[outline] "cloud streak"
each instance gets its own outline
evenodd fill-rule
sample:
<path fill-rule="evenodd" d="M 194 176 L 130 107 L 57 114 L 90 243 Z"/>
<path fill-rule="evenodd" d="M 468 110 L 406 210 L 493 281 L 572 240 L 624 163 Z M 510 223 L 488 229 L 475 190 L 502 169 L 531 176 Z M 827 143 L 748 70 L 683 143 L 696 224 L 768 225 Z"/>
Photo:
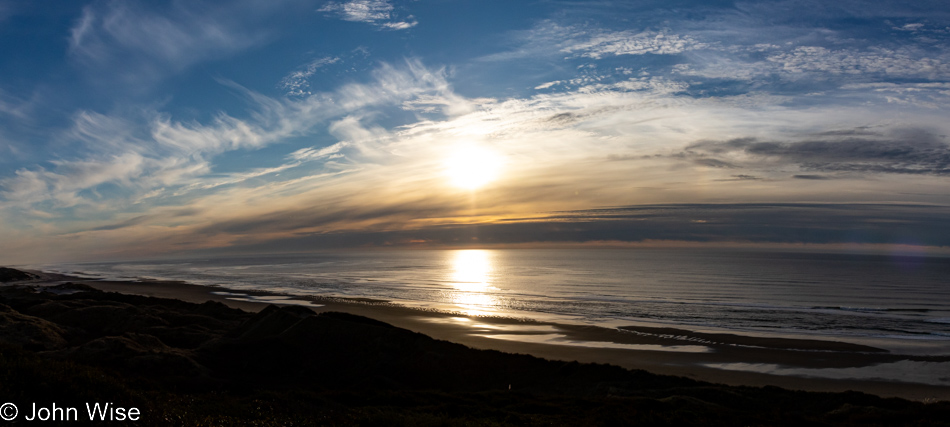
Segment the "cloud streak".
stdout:
<path fill-rule="evenodd" d="M 399 19 L 395 13 L 395 8 L 388 0 L 352 0 L 344 3 L 330 2 L 323 6 L 318 11 L 345 21 L 366 23 L 385 30 L 403 30 L 411 28 L 419 24 L 411 14 L 404 19 Z"/>
<path fill-rule="evenodd" d="M 317 72 L 317 70 L 328 65 L 334 64 L 340 61 L 340 57 L 323 57 L 314 60 L 305 65 L 302 69 L 296 70 L 284 77 L 279 83 L 279 87 L 285 90 L 288 96 L 306 96 L 311 95 L 309 79 Z"/>
<path fill-rule="evenodd" d="M 666 32 L 647 31 L 641 32 L 625 31 L 617 32 L 597 32 L 587 37 L 570 41 L 561 51 L 592 59 L 600 59 L 607 56 L 655 54 L 660 55 L 677 54 L 707 47 L 707 45 L 699 42 L 690 36 L 679 35 Z"/>
<path fill-rule="evenodd" d="M 115 186 L 137 201 L 153 198 L 163 191 L 180 195 L 182 191 L 205 190 L 275 173 L 330 156 L 347 145 L 297 150 L 289 156 L 295 158 L 291 163 L 230 175 L 222 180 L 211 177 L 213 158 L 223 153 L 239 150 L 254 150 L 312 130 L 317 124 L 327 124 L 329 119 L 370 107 L 398 103 L 423 95 L 435 98 L 446 92 L 447 84 L 439 71 L 430 71 L 416 62 L 408 62 L 403 70 L 387 65 L 380 68 L 371 83 L 345 85 L 333 93 L 316 95 L 302 99 L 272 99 L 226 81 L 221 82 L 238 91 L 252 106 L 252 114 L 245 120 L 221 113 L 207 123 L 175 121 L 167 114 L 152 111 L 137 117 L 117 117 L 82 111 L 74 117 L 72 127 L 63 138 L 86 146 L 87 156 L 77 159 L 52 161 L 52 168 L 20 169 L 12 176 L 0 180 L 0 195 L 6 207 L 17 206 L 22 208 L 53 201 L 52 208 L 67 208 L 82 205 L 94 205 L 104 199 L 99 192 L 104 184 Z M 346 126 L 344 120 L 330 126 L 344 137 L 355 138 L 355 146 L 367 143 L 358 139 L 359 126 Z M 207 176 L 210 181 L 199 184 Z"/>
<path fill-rule="evenodd" d="M 919 174 L 945 176 L 950 174 L 950 146 L 939 137 L 926 131 L 910 129 L 899 131 L 894 135 L 868 135 L 873 137 L 855 137 L 847 136 L 835 139 L 816 139 L 793 142 L 760 141 L 754 138 L 742 138 L 723 141 L 701 141 L 687 146 L 682 155 L 697 162 L 708 164 L 712 162 L 729 167 L 773 167 L 777 165 L 793 165 L 807 171 L 905 174 Z M 810 177 L 813 175 L 800 175 L 796 177 Z"/>
<path fill-rule="evenodd" d="M 267 41 L 271 35 L 256 23 L 270 12 L 243 1 L 227 7 L 216 7 L 197 2 L 178 2 L 164 12 L 151 9 L 144 3 L 133 1 L 125 2 L 100 0 L 86 6 L 70 31 L 69 54 L 79 63 L 89 68 L 92 76 L 106 72 L 112 77 L 116 74 L 123 82 L 135 86 L 151 84 L 166 77 L 180 72 L 199 62 L 223 58 Z M 281 2 L 272 2 L 271 7 L 279 7 Z"/>

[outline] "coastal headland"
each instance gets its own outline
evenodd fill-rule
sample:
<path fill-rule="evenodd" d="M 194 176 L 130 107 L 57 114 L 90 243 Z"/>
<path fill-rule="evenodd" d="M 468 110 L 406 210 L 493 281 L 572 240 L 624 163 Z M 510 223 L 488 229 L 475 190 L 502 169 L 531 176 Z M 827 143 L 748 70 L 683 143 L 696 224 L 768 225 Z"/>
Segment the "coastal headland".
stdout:
<path fill-rule="evenodd" d="M 262 425 L 627 425 L 943 425 L 950 416 L 947 387 L 902 382 L 816 378 L 717 369 L 711 366 L 736 363 L 793 366 L 805 369 L 858 367 L 907 360 L 921 362 L 944 361 L 933 357 L 894 355 L 880 349 L 848 343 L 751 337 L 643 327 L 608 328 L 415 310 L 379 301 L 289 298 L 264 292 L 236 292 L 175 282 L 123 282 L 87 281 L 36 272 L 1 272 L 12 277 L 0 292 L 0 394 L 26 417 L 32 408 L 82 408 L 99 403 L 142 413 L 138 425 L 188 425 L 234 423 Z"/>

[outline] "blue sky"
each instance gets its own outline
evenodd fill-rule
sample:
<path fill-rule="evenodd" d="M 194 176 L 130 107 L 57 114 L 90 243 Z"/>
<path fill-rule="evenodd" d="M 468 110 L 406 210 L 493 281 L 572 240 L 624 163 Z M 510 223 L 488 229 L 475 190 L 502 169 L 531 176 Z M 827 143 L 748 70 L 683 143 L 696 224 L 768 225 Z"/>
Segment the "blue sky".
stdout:
<path fill-rule="evenodd" d="M 887 246 L 950 246 L 950 232 L 940 219 L 950 213 L 950 129 L 946 119 L 950 97 L 950 6 L 938 1 L 613 2 L 412 0 L 287 1 L 188 2 L 0 2 L 0 261 L 11 263 L 160 256 L 205 251 L 296 251 L 354 247 L 463 247 L 645 244 Z"/>

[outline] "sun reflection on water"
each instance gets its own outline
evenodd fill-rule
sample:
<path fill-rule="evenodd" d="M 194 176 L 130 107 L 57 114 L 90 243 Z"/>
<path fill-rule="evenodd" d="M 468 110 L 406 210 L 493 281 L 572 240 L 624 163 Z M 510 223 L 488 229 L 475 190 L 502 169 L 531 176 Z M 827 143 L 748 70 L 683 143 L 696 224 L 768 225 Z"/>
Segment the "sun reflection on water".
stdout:
<path fill-rule="evenodd" d="M 453 253 L 451 261 L 452 270 L 451 279 L 451 284 L 454 289 L 450 297 L 453 303 L 462 306 L 467 314 L 474 315 L 494 313 L 494 309 L 499 305 L 498 299 L 493 293 L 498 289 L 492 285 L 493 270 L 492 255 L 488 250 L 460 250 Z"/>

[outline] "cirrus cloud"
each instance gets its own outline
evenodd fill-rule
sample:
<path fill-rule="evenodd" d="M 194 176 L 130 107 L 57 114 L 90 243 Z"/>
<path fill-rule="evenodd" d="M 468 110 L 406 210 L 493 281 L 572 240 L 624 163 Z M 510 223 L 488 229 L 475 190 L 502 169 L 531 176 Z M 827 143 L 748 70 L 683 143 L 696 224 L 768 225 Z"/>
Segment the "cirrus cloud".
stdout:
<path fill-rule="evenodd" d="M 394 30 L 403 30 L 415 27 L 418 23 L 411 14 L 404 19 L 398 18 L 394 12 L 396 8 L 387 0 L 352 0 L 344 3 L 330 2 L 323 6 L 319 11 L 346 21 L 367 23 L 381 29 Z"/>

